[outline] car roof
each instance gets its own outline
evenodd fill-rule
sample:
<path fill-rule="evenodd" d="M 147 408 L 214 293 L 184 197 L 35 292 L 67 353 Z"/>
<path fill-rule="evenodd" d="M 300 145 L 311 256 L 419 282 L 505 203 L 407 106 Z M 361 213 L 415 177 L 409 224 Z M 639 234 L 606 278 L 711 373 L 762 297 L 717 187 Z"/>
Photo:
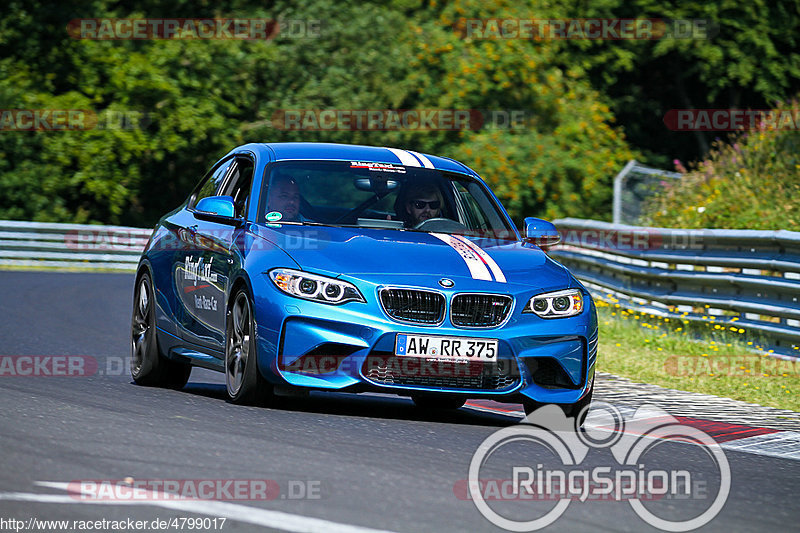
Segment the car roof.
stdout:
<path fill-rule="evenodd" d="M 261 143 L 261 147 L 268 149 L 272 154 L 272 159 L 277 161 L 296 160 L 332 160 L 361 161 L 400 164 L 408 166 L 415 166 L 462 173 L 477 177 L 477 174 L 468 167 L 453 159 L 420 153 L 409 150 L 395 148 L 331 143 L 299 142 L 287 142 L 285 143 Z"/>

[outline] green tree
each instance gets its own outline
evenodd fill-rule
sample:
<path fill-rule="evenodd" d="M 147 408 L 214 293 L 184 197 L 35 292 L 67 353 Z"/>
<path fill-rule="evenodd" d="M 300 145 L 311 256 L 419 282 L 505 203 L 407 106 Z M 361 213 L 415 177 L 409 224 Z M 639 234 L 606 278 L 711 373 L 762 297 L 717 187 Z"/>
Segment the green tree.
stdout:
<path fill-rule="evenodd" d="M 614 126 L 614 117 L 603 97 L 572 71 L 558 65 L 558 47 L 551 41 L 472 39 L 462 33 L 466 19 L 513 18 L 531 17 L 529 9 L 507 1 L 500 6 L 489 6 L 479 1 L 468 0 L 449 3 L 433 21 L 419 25 L 414 31 L 417 50 L 412 77 L 417 88 L 419 107 L 520 111 L 526 116 L 521 128 L 490 127 L 476 131 L 464 131 L 443 139 L 454 155 L 482 174 L 519 223 L 524 216 L 558 217 L 563 216 L 610 217 L 611 180 L 616 170 L 636 155 L 628 146 L 620 129 Z"/>
<path fill-rule="evenodd" d="M 663 38 L 650 40 L 558 40 L 560 63 L 590 79 L 593 87 L 611 98 L 613 111 L 633 144 L 642 149 L 651 163 L 666 167 L 674 158 L 689 160 L 699 159 L 706 153 L 715 137 L 714 133 L 692 132 L 671 132 L 663 123 L 664 114 L 671 109 L 714 108 L 770 108 L 800 90 L 800 4 L 795 0 L 740 2 L 729 0 L 696 3 L 644 0 L 603 0 L 590 2 L 564 3 L 563 16 L 581 18 L 634 18 L 664 20 L 674 30 L 677 26 L 669 21 L 698 21 L 697 31 L 676 30 L 667 32 Z"/>
<path fill-rule="evenodd" d="M 797 7 L 787 2 L 740 5 L 724 0 L 696 6 L 638 0 L 632 4 L 611 0 L 590 3 L 536 0 L 522 5 L 512 2 L 394 0 L 389 3 L 324 0 L 280 1 L 268 6 L 249 0 L 159 2 L 91 0 L 79 4 L 10 1 L 0 25 L 0 109 L 88 109 L 97 114 L 100 126 L 83 132 L 0 132 L 0 217 L 9 218 L 148 225 L 180 202 L 208 167 L 234 145 L 252 141 L 325 141 L 398 146 L 460 158 L 485 176 L 518 221 L 525 215 L 610 217 L 610 179 L 630 156 L 658 163 L 698 152 L 698 139 L 690 134 L 667 132 L 661 119 L 673 107 L 759 106 L 798 88 Z M 563 18 L 567 17 L 642 17 L 709 18 L 721 29 L 714 39 L 641 41 L 477 40 L 462 36 L 461 18 Z M 320 38 L 281 35 L 270 41 L 211 40 L 94 41 L 71 38 L 65 29 L 69 20 L 85 17 L 248 17 L 323 21 Z M 520 128 L 505 129 L 485 124 L 469 131 L 293 131 L 284 129 L 272 119 L 285 109 L 431 109 L 523 111 L 526 119 Z M 119 127 L 118 117 L 131 117 L 141 113 L 137 128 Z"/>

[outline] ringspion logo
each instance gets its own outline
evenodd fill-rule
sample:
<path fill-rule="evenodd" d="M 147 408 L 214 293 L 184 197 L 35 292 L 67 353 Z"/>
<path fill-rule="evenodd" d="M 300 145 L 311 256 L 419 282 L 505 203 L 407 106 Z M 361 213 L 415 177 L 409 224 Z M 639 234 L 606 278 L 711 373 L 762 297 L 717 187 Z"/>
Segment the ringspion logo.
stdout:
<path fill-rule="evenodd" d="M 524 532 L 539 530 L 556 522 L 571 504 L 589 501 L 626 502 L 644 522 L 659 529 L 676 532 L 693 530 L 708 523 L 722 510 L 729 495 L 731 480 L 730 466 L 722 449 L 707 433 L 681 422 L 655 406 L 643 406 L 627 419 L 611 404 L 595 402 L 591 407 L 593 423 L 581 431 L 559 406 L 547 405 L 530 414 L 525 424 L 504 428 L 487 437 L 479 446 L 470 462 L 465 494 L 463 480 L 454 484 L 455 497 L 470 499 L 482 515 L 493 524 L 509 531 Z M 660 444 L 686 443 L 680 455 L 652 453 Z M 585 460 L 592 450 L 592 460 Z"/>

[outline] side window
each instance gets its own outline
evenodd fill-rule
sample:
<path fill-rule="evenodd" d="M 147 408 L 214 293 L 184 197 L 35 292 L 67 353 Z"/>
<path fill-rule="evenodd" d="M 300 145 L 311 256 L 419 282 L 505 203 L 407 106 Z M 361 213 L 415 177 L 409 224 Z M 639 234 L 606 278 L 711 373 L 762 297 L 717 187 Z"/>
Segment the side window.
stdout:
<path fill-rule="evenodd" d="M 216 193 L 234 160 L 231 159 L 224 162 L 216 168 L 210 176 L 204 179 L 199 188 L 197 189 L 189 203 L 189 208 L 194 208 L 199 200 L 203 199 L 203 198 L 216 195 Z"/>
<path fill-rule="evenodd" d="M 469 192 L 468 194 L 472 205 L 472 209 L 476 214 L 480 229 L 496 228 L 496 231 L 500 231 L 500 227 L 504 229 L 499 234 L 514 236 L 515 232 L 498 210 L 492 203 L 490 196 L 483 191 L 481 186 L 476 182 L 471 182 L 467 187 Z"/>
<path fill-rule="evenodd" d="M 459 182 L 454 183 L 458 198 L 457 200 L 460 205 L 462 214 L 467 220 L 463 222 L 471 229 L 486 229 L 488 225 L 484 212 L 477 203 L 475 198 L 465 186 Z"/>
<path fill-rule="evenodd" d="M 252 160 L 246 157 L 236 157 L 226 180 L 219 193 L 221 195 L 231 196 L 234 201 L 237 216 L 244 216 L 246 213 L 254 170 L 254 164 Z"/>

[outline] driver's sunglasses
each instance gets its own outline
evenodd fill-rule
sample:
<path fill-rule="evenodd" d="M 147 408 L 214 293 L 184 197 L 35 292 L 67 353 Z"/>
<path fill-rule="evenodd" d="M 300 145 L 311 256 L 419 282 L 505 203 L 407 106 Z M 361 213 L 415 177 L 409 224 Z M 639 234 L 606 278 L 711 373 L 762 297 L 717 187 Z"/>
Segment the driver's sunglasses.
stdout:
<path fill-rule="evenodd" d="M 418 200 L 410 202 L 415 209 L 423 209 L 427 205 L 430 209 L 435 210 L 439 209 L 441 204 L 440 200 L 431 201 L 427 201 Z"/>

